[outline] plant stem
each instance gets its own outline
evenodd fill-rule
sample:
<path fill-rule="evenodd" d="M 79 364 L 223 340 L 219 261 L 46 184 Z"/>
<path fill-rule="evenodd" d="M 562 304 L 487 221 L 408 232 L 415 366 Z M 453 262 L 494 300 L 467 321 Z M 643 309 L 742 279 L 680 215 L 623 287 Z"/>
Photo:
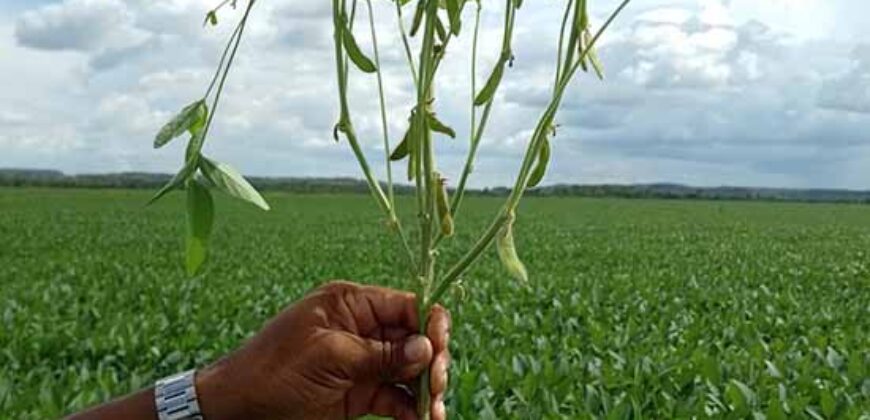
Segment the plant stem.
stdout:
<path fill-rule="evenodd" d="M 231 39 L 230 44 L 233 44 L 227 63 L 223 70 L 223 73 L 218 84 L 217 89 L 203 132 L 201 142 L 204 143 L 210 130 L 228 75 L 237 53 L 244 31 L 248 19 L 253 6 L 256 0 L 251 0 L 248 5 L 235 33 L 235 43 Z M 191 148 L 194 143 L 190 141 L 187 152 L 186 161 L 190 162 L 193 159 L 199 158 L 196 156 L 192 156 L 193 150 Z M 212 89 L 214 81 L 209 88 L 206 95 L 206 98 Z M 224 56 L 227 54 L 225 50 Z M 223 62 L 223 56 L 221 61 Z"/>
<path fill-rule="evenodd" d="M 340 119 L 339 126 L 344 133 L 363 172 L 371 192 L 380 207 L 388 216 L 392 216 L 393 212 L 389 201 L 377 181 L 374 177 L 358 141 L 350 118 L 347 97 L 347 63 L 344 56 L 341 28 L 344 24 L 342 16 L 344 10 L 343 1 L 333 0 L 333 14 L 335 29 L 335 41 L 336 67 L 337 72 L 340 101 Z"/>
<path fill-rule="evenodd" d="M 413 57 L 404 24 L 400 1 L 394 1 L 396 7 L 396 11 L 399 30 L 407 61 L 409 65 L 411 74 L 415 85 L 417 84 L 417 75 L 415 67 L 415 63 Z"/>
<path fill-rule="evenodd" d="M 474 125 L 476 108 L 474 104 L 474 98 L 477 93 L 475 88 L 477 44 L 480 8 L 478 8 L 474 34 L 472 57 L 472 129 L 471 133 L 472 141 L 463 171 L 451 204 L 451 214 L 455 222 L 465 194 L 468 179 L 473 171 L 477 151 L 488 121 L 495 96 L 488 101 L 484 109 L 479 126 L 475 130 Z M 505 23 L 502 44 L 502 51 L 497 65 L 504 65 L 503 59 L 510 56 L 512 36 L 514 24 L 514 6 L 512 0 L 507 0 L 505 8 Z M 443 239 L 440 235 L 436 243 Z"/>
<path fill-rule="evenodd" d="M 415 118 L 417 145 L 416 152 L 412 157 L 418 158 L 416 167 L 417 189 L 421 234 L 419 272 L 421 282 L 419 299 L 420 332 L 425 335 L 428 322 L 429 302 L 428 294 L 434 282 L 434 258 L 432 250 L 432 234 L 434 223 L 435 191 L 433 185 L 434 160 L 432 155 L 431 134 L 427 119 L 428 107 L 432 96 L 431 81 L 434 74 L 434 42 L 435 22 L 437 18 L 438 0 L 425 0 L 425 26 L 421 50 L 417 83 L 417 102 Z M 427 368 L 418 380 L 416 387 L 418 419 L 428 420 L 430 415 L 429 372 Z"/>
<path fill-rule="evenodd" d="M 572 5 L 574 0 L 569 0 L 566 6 L 561 25 L 561 28 L 559 34 L 559 38 L 557 54 L 557 59 L 554 88 L 559 84 L 561 72 L 563 54 L 564 40 L 564 36 L 565 30 L 570 13 Z"/>
<path fill-rule="evenodd" d="M 527 186 L 530 169 L 546 134 L 546 129 L 552 123 L 566 88 L 584 59 L 603 33 L 631 0 L 623 0 L 619 7 L 611 14 L 604 24 L 596 33 L 588 45 L 574 62 L 565 62 L 566 67 L 570 65 L 569 69 L 563 73 L 549 105 L 539 121 L 523 160 L 522 166 L 513 190 L 503 206 L 491 224 L 475 244 L 441 279 L 430 296 L 428 305 L 437 304 L 448 289 L 489 246 L 499 231 L 508 220 L 508 214 L 514 211 Z"/>
<path fill-rule="evenodd" d="M 371 0 L 366 0 L 368 11 L 376 70 L 379 97 L 379 101 L 385 154 L 385 163 L 387 179 L 387 192 L 392 215 L 395 217 L 395 200 L 391 161 L 390 158 L 390 147 L 386 108 L 381 65 L 379 58 L 378 44 L 371 2 Z"/>

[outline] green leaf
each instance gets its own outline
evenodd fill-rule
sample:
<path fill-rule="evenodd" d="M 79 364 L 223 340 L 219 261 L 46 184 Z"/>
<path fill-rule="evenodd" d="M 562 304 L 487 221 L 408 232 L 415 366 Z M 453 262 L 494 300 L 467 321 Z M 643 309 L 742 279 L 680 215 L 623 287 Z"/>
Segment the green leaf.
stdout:
<path fill-rule="evenodd" d="M 514 6 L 516 10 L 520 9 L 523 3 L 523 0 L 513 0 Z"/>
<path fill-rule="evenodd" d="M 205 130 L 198 128 L 194 128 L 186 150 L 186 161 L 188 165 L 195 165 L 197 160 L 198 160 L 205 140 Z"/>
<path fill-rule="evenodd" d="M 186 106 L 166 124 L 162 127 L 156 136 L 153 144 L 155 149 L 160 148 L 185 132 L 204 124 L 207 119 L 208 111 L 204 98 Z"/>
<path fill-rule="evenodd" d="M 166 184 L 145 204 L 149 206 L 171 191 L 180 187 L 195 173 L 196 165 L 185 164 L 183 168 Z"/>
<path fill-rule="evenodd" d="M 450 29 L 453 34 L 458 36 L 460 32 L 461 26 L 461 13 L 462 5 L 464 5 L 464 0 L 446 0 L 446 7 L 450 24 Z"/>
<path fill-rule="evenodd" d="M 253 204 L 262 209 L 267 211 L 271 208 L 257 190 L 235 169 L 229 165 L 211 160 L 203 156 L 200 165 L 202 172 L 209 181 L 224 192 L 234 197 Z"/>
<path fill-rule="evenodd" d="M 207 15 L 203 25 L 210 24 L 215 27 L 218 23 L 217 15 L 215 10 L 211 10 L 213 11 L 209 11 Z"/>
<path fill-rule="evenodd" d="M 836 401 L 834 397 L 829 389 L 822 389 L 820 397 L 820 404 L 823 414 L 828 418 L 833 418 L 836 411 L 837 405 Z"/>
<path fill-rule="evenodd" d="M 352 62 L 362 71 L 368 73 L 373 73 L 377 71 L 375 64 L 366 56 L 361 51 L 352 33 L 348 27 L 347 28 L 346 19 L 341 27 L 343 44 Z"/>
<path fill-rule="evenodd" d="M 736 379 L 732 379 L 726 388 L 725 395 L 729 402 L 734 406 L 734 410 L 740 413 L 748 411 L 755 403 L 755 393 L 744 383 Z"/>
<path fill-rule="evenodd" d="M 600 60 L 596 51 L 595 47 L 591 45 L 592 36 L 588 28 L 587 28 L 583 37 L 585 47 L 588 51 L 586 55 L 586 59 L 588 59 L 594 70 L 596 74 L 600 80 L 605 80 L 603 65 Z"/>
<path fill-rule="evenodd" d="M 500 231 L 497 238 L 497 250 L 499 258 L 505 268 L 511 276 L 520 281 L 524 282 L 528 282 L 528 274 L 525 266 L 519 258 L 516 249 L 513 236 L 513 225 L 515 218 L 513 211 L 510 211 L 507 221 Z"/>
<path fill-rule="evenodd" d="M 198 274 L 207 257 L 208 244 L 214 221 L 214 208 L 212 196 L 208 189 L 193 178 L 187 184 L 187 212 L 188 210 L 186 249 L 186 268 L 188 276 L 194 276 Z"/>
<path fill-rule="evenodd" d="M 448 136 L 455 139 L 456 135 L 455 130 L 438 120 L 434 113 L 427 113 L 427 119 L 428 125 L 431 130 Z"/>
<path fill-rule="evenodd" d="M 493 97 L 500 83 L 503 76 L 505 61 L 500 59 L 496 65 L 482 90 L 479 92 L 474 101 L 474 106 L 480 106 L 489 102 Z"/>
<path fill-rule="evenodd" d="M 528 184 L 528 188 L 533 188 L 540 184 L 547 170 L 551 153 L 549 140 L 545 135 L 539 153 L 537 163 L 530 176 Z"/>
<path fill-rule="evenodd" d="M 773 378 L 777 379 L 781 379 L 782 375 L 780 371 L 774 363 L 769 360 L 764 360 L 764 362 L 766 366 L 768 374 Z"/>
<path fill-rule="evenodd" d="M 786 420 L 787 418 L 786 414 L 784 411 L 780 402 L 775 400 L 771 400 L 768 407 L 766 411 L 766 416 L 767 420 Z"/>

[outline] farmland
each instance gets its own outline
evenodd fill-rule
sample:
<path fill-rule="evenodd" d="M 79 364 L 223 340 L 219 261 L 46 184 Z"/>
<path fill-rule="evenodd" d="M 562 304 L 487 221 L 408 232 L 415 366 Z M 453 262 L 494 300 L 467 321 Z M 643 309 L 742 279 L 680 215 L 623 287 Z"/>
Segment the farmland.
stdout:
<path fill-rule="evenodd" d="M 745 202 L 530 198 L 522 204 L 516 231 L 519 253 L 530 269 L 530 282 L 524 286 L 506 277 L 492 251 L 464 280 L 465 295 L 448 299 L 453 313 L 451 391 L 447 402 L 452 418 L 683 418 L 687 417 L 854 418 L 870 416 L 870 206 Z M 208 362 L 238 345 L 278 310 L 318 284 L 336 277 L 397 286 L 403 277 L 402 261 L 367 195 L 266 195 L 274 210 L 268 213 L 220 197 L 213 255 L 203 277 L 186 280 L 180 256 L 184 226 L 183 199 L 179 193 L 151 208 L 143 208 L 149 191 L 0 189 L 0 418 L 49 418 L 147 385 L 156 378 Z M 448 261 L 483 228 L 501 201 L 493 198 L 471 198 L 457 221 L 460 233 L 438 258 Z"/>

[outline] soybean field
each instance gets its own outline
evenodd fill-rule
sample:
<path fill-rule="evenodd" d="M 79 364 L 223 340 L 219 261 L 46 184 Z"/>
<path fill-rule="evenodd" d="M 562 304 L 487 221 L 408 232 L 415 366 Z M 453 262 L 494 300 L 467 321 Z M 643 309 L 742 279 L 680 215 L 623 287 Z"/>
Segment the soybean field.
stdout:
<path fill-rule="evenodd" d="M 451 389 L 446 402 L 451 419 L 664 419 L 669 418 L 870 419 L 870 205 L 553 198 L 528 198 L 519 209 L 515 234 L 519 252 L 531 275 L 526 285 L 505 274 L 492 249 L 447 300 L 453 315 Z M 391 285 L 403 284 L 404 260 L 370 196 L 361 195 L 316 195 L 266 194 L 274 210 L 268 213 L 218 196 L 218 216 L 209 264 L 202 275 L 188 280 L 183 269 L 184 196 L 177 193 L 151 207 L 144 206 L 152 191 L 0 189 L 0 419 L 50 419 L 146 386 L 159 377 L 209 363 L 239 345 L 273 315 L 317 285 L 334 278 Z M 437 258 L 453 262 L 486 225 L 502 200 L 471 196 L 456 221 L 459 233 Z"/>

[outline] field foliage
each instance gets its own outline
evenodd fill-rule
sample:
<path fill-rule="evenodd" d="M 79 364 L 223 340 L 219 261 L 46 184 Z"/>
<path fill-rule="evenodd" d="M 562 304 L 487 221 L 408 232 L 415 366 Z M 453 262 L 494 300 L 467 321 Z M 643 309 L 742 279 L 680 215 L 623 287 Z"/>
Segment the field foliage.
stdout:
<path fill-rule="evenodd" d="M 452 384 L 447 406 L 453 418 L 706 418 L 869 418 L 870 409 L 870 210 L 867 206 L 741 202 L 531 198 L 522 204 L 515 235 L 531 277 L 526 287 L 506 277 L 493 251 L 464 280 L 465 301 L 457 291 L 448 300 L 454 315 Z M 397 244 L 376 221 L 380 214 L 367 195 L 267 195 L 274 211 L 268 213 L 218 197 L 220 212 L 211 262 L 202 277 L 187 281 L 180 257 L 184 225 L 182 193 L 146 210 L 147 192 L 0 189 L 0 418 L 49 418 L 143 387 L 158 377 L 207 363 L 238 345 L 272 315 L 316 285 L 334 277 L 395 286 L 405 280 Z M 472 197 L 457 225 L 464 225 L 455 241 L 467 246 L 502 201 Z M 459 256 L 447 250 L 438 257 L 446 262 Z"/>

